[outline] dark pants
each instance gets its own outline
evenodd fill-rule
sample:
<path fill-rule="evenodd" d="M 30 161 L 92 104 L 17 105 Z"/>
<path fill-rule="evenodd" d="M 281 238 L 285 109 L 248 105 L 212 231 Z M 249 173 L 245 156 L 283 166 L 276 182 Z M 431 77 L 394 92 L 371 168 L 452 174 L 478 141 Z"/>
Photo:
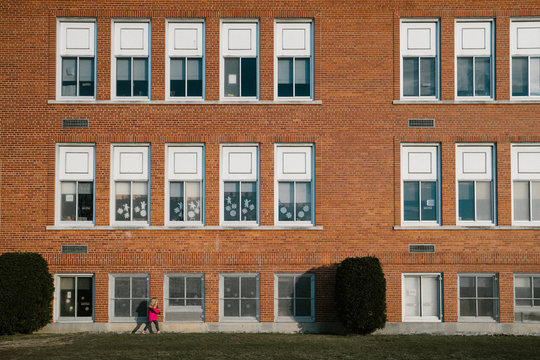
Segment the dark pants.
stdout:
<path fill-rule="evenodd" d="M 159 328 L 158 321 L 156 320 L 152 321 L 148 321 L 144 330 L 145 331 L 147 330 L 152 331 L 152 329 L 151 324 L 154 323 L 156 328 L 156 331 L 159 331 Z"/>

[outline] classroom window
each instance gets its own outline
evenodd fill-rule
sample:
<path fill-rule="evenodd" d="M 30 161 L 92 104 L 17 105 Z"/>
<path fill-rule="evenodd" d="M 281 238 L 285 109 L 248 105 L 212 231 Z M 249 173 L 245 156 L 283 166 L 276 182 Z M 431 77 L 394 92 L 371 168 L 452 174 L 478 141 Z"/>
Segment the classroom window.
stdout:
<path fill-rule="evenodd" d="M 511 79 L 512 97 L 524 98 L 525 97 L 540 97 L 540 21 L 522 21 L 515 19 L 511 21 L 510 34 L 511 62 Z"/>
<path fill-rule="evenodd" d="M 459 315 L 460 319 L 465 321 L 470 320 L 474 321 L 477 320 L 483 321 L 498 320 L 499 314 L 499 300 L 498 277 L 494 274 L 459 274 Z"/>
<path fill-rule="evenodd" d="M 276 321 L 294 321 L 307 322 L 314 321 L 315 309 L 315 279 L 313 274 L 275 274 L 275 299 L 274 304 Z"/>
<path fill-rule="evenodd" d="M 224 274 L 220 276 L 220 297 L 221 319 L 227 321 L 233 320 L 248 321 L 259 321 L 259 305 L 260 300 L 259 289 L 259 274 Z"/>
<path fill-rule="evenodd" d="M 540 224 L 540 147 L 536 144 L 512 144 L 512 186 L 513 208 L 513 223 L 517 225 L 536 225 Z"/>
<path fill-rule="evenodd" d="M 56 320 L 61 321 L 92 321 L 94 312 L 94 279 L 92 275 L 56 275 L 56 294 L 55 299 L 57 299 L 56 308 Z"/>
<path fill-rule="evenodd" d="M 165 277 L 165 311 L 164 313 L 166 321 L 204 321 L 204 276 L 201 274 L 167 274 Z"/>
<path fill-rule="evenodd" d="M 110 318 L 114 321 L 132 321 L 138 319 L 146 319 L 149 293 L 150 278 L 148 274 L 110 274 L 110 306 L 109 304 Z"/>
<path fill-rule="evenodd" d="M 442 274 L 403 274 L 403 291 L 402 295 L 403 307 L 403 321 L 440 321 L 442 318 Z"/>
<path fill-rule="evenodd" d="M 516 274 L 514 277 L 514 294 L 515 298 L 514 319 L 515 321 L 526 322 L 531 321 L 540 322 L 540 274 Z"/>

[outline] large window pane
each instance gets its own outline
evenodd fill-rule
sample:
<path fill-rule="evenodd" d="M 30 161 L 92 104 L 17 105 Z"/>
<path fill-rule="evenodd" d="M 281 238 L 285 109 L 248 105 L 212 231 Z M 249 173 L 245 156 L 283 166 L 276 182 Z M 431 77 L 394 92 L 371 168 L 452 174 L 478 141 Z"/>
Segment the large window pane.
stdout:
<path fill-rule="evenodd" d="M 115 300 L 114 301 L 114 316 L 117 317 L 130 317 L 131 311 L 130 307 L 131 301 L 128 299 L 117 299 Z"/>
<path fill-rule="evenodd" d="M 405 181 L 404 184 L 403 194 L 404 200 L 404 221 L 420 221 L 419 202 L 419 182 L 415 181 Z"/>
<path fill-rule="evenodd" d="M 406 276 L 404 279 L 404 290 L 405 292 L 403 301 L 404 301 L 405 306 L 404 308 L 405 316 L 421 316 L 420 309 L 420 276 Z"/>
<path fill-rule="evenodd" d="M 482 316 L 495 318 L 496 316 L 496 307 L 498 303 L 498 301 L 494 299 L 479 299 L 478 302 L 478 316 Z"/>
<path fill-rule="evenodd" d="M 306 317 L 311 316 L 311 300 L 309 299 L 297 299 L 295 302 L 295 316 L 300 317 Z"/>
<path fill-rule="evenodd" d="M 458 185 L 459 201 L 459 220 L 475 220 L 474 197 L 474 182 L 470 181 L 460 181 Z"/>
<path fill-rule="evenodd" d="M 240 315 L 240 311 L 239 306 L 240 300 L 238 299 L 225 299 L 224 302 L 224 316 L 227 317 L 237 317 Z"/>
<path fill-rule="evenodd" d="M 512 57 L 512 96 L 528 96 L 528 85 L 529 81 L 528 76 L 528 57 Z"/>
<path fill-rule="evenodd" d="M 133 221 L 146 221 L 148 214 L 148 187 L 146 182 L 132 182 L 133 204 Z"/>
<path fill-rule="evenodd" d="M 311 183 L 296 183 L 296 221 L 311 221 L 311 213 L 312 209 L 311 196 Z"/>
<path fill-rule="evenodd" d="M 296 297 L 299 298 L 310 298 L 311 296 L 311 277 L 305 276 L 301 277 L 296 278 Z"/>
<path fill-rule="evenodd" d="M 290 317 L 294 316 L 294 311 L 293 307 L 294 301 L 290 299 L 279 299 L 278 302 L 278 316 L 290 316 Z"/>
<path fill-rule="evenodd" d="M 457 96 L 473 96 L 473 58 L 457 58 Z"/>
<path fill-rule="evenodd" d="M 420 58 L 420 95 L 423 96 L 436 96 L 436 69 L 435 58 Z"/>
<path fill-rule="evenodd" d="M 419 96 L 419 88 L 418 84 L 419 80 L 419 58 L 403 58 L 403 96 Z"/>
<path fill-rule="evenodd" d="M 523 221 L 530 221 L 530 214 L 529 182 L 517 181 L 514 184 L 514 194 L 513 192 L 514 200 L 514 220 Z"/>
<path fill-rule="evenodd" d="M 185 290 L 185 277 L 170 277 L 169 280 L 169 298 L 180 298 L 180 299 L 184 298 Z"/>
<path fill-rule="evenodd" d="M 189 298 L 194 299 L 192 298 L 201 299 L 202 297 L 202 279 L 199 277 L 186 277 L 186 298 Z"/>
<path fill-rule="evenodd" d="M 434 221 L 437 219 L 436 194 L 436 182 L 421 182 L 421 220 L 426 221 Z"/>
<path fill-rule="evenodd" d="M 437 277 L 422 277 L 422 282 L 421 286 L 422 294 L 422 316 L 439 316 L 439 286 L 438 288 L 439 280 Z"/>
<path fill-rule="evenodd" d="M 532 293 L 531 278 L 529 277 L 516 277 L 514 281 L 515 283 L 515 296 L 516 298 L 520 298 L 531 299 L 533 294 Z"/>
<path fill-rule="evenodd" d="M 201 221 L 201 186 L 200 182 L 186 182 L 185 185 L 186 208 L 185 213 L 187 221 Z"/>
<path fill-rule="evenodd" d="M 533 96 L 540 96 L 540 57 L 531 57 L 530 60 L 530 95 Z"/>
<path fill-rule="evenodd" d="M 62 277 L 60 280 L 60 316 L 65 317 L 75 317 L 75 312 L 75 278 L 71 277 Z"/>
<path fill-rule="evenodd" d="M 131 96 L 131 58 L 117 59 L 116 80 L 116 96 Z"/>
<path fill-rule="evenodd" d="M 290 298 L 294 297 L 294 277 L 290 276 L 282 276 L 278 277 L 278 297 L 281 298 Z"/>
<path fill-rule="evenodd" d="M 79 77 L 79 96 L 94 96 L 94 58 L 79 58 L 79 66 L 80 70 Z"/>
<path fill-rule="evenodd" d="M 131 293 L 130 290 L 131 289 L 130 278 L 128 277 L 117 277 L 115 280 L 115 293 L 114 297 L 117 298 L 129 298 Z"/>
<path fill-rule="evenodd" d="M 131 300 L 132 306 L 131 311 L 131 316 L 142 318 L 146 318 L 148 309 L 148 302 L 146 298 L 135 298 Z"/>
<path fill-rule="evenodd" d="M 146 298 L 148 297 L 147 292 L 147 281 L 146 277 L 133 277 L 132 280 L 132 297 L 135 298 Z"/>
<path fill-rule="evenodd" d="M 92 316 L 93 310 L 93 289 L 92 278 L 88 277 L 81 277 L 77 279 L 77 317 L 88 317 Z"/>
<path fill-rule="evenodd" d="M 240 221 L 240 205 L 239 207 L 240 197 L 239 189 L 240 185 L 239 182 L 224 182 L 224 221 Z"/>
<path fill-rule="evenodd" d="M 490 57 L 482 57 L 480 58 L 475 58 L 475 96 L 491 96 L 491 76 Z"/>
<path fill-rule="evenodd" d="M 492 203 L 491 199 L 492 195 L 491 186 L 491 182 L 477 182 L 476 186 L 477 220 L 488 221 L 492 221 Z"/>
<path fill-rule="evenodd" d="M 61 221 L 76 221 L 76 182 L 61 182 Z"/>
<path fill-rule="evenodd" d="M 139 58 L 137 59 L 133 59 L 133 96 L 148 96 L 148 58 Z"/>
<path fill-rule="evenodd" d="M 240 216 L 242 221 L 257 221 L 257 201 L 256 182 L 241 182 L 241 193 Z"/>
<path fill-rule="evenodd" d="M 474 299 L 461 299 L 460 302 L 460 316 L 476 316 L 476 300 Z"/>
<path fill-rule="evenodd" d="M 184 221 L 184 182 L 170 182 L 170 210 L 169 208 L 170 215 L 170 221 Z"/>
<path fill-rule="evenodd" d="M 245 300 L 247 299 L 242 299 L 241 302 L 241 316 L 255 317 L 257 315 L 256 306 L 257 300 L 255 299 L 251 299 Z"/>
<path fill-rule="evenodd" d="M 187 83 L 188 81 L 187 88 L 188 88 L 187 93 L 188 96 L 199 97 L 203 96 L 202 95 L 202 59 L 198 58 L 194 59 L 187 59 Z"/>
<path fill-rule="evenodd" d="M 238 277 L 224 277 L 224 297 L 227 298 L 238 298 L 240 295 L 240 286 L 239 288 L 240 278 Z"/>
<path fill-rule="evenodd" d="M 93 221 L 93 182 L 78 182 L 78 221 Z"/>
<path fill-rule="evenodd" d="M 62 96 L 77 96 L 77 87 L 76 89 L 77 81 L 77 58 L 62 58 Z"/>
<path fill-rule="evenodd" d="M 476 278 L 474 277 L 467 277 L 463 276 L 461 277 L 460 278 L 460 296 L 461 298 L 470 297 L 476 297 Z"/>
<path fill-rule="evenodd" d="M 255 97 L 256 95 L 257 78 L 256 63 L 256 58 L 241 58 L 241 96 L 250 97 Z"/>
<path fill-rule="evenodd" d="M 293 97 L 293 58 L 282 58 L 278 60 L 278 97 Z"/>
<path fill-rule="evenodd" d="M 290 182 L 279 182 L 279 198 L 278 203 L 279 221 L 294 221 L 294 183 Z"/>
<path fill-rule="evenodd" d="M 295 61 L 295 96 L 301 96 L 306 97 L 310 96 L 310 58 L 296 58 Z"/>
<path fill-rule="evenodd" d="M 179 58 L 177 59 L 170 59 L 170 96 L 185 96 L 186 94 L 185 87 L 186 83 L 185 68 L 185 58 Z"/>
<path fill-rule="evenodd" d="M 491 277 L 478 277 L 477 279 L 478 297 L 483 298 L 490 297 L 494 297 L 495 295 L 495 289 L 494 278 L 490 276 Z"/>
<path fill-rule="evenodd" d="M 255 298 L 256 296 L 256 289 L 257 279 L 254 277 L 242 277 L 241 280 L 241 297 L 244 298 Z"/>
<path fill-rule="evenodd" d="M 540 221 L 540 182 L 536 181 L 532 181 L 531 184 L 532 207 L 532 220 L 535 221 Z"/>
<path fill-rule="evenodd" d="M 236 97 L 240 96 L 240 58 L 225 58 L 224 61 L 224 97 Z"/>

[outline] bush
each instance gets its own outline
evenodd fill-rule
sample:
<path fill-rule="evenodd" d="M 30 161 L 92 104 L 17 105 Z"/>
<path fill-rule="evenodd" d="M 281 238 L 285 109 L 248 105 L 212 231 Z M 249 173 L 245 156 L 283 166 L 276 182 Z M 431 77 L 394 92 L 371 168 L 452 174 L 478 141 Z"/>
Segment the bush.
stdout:
<path fill-rule="evenodd" d="M 39 329 L 48 324 L 52 316 L 52 309 L 51 304 L 54 289 L 52 276 L 49 272 L 47 263 L 39 253 L 5 253 L 0 256 L 0 335 L 19 333 L 30 333 Z"/>
<path fill-rule="evenodd" d="M 386 318 L 386 283 L 380 262 L 376 257 L 358 257 L 344 259 L 336 270 L 336 286 L 335 291 L 338 313 L 347 330 L 352 333 L 364 334 L 368 334 L 385 326 Z"/>

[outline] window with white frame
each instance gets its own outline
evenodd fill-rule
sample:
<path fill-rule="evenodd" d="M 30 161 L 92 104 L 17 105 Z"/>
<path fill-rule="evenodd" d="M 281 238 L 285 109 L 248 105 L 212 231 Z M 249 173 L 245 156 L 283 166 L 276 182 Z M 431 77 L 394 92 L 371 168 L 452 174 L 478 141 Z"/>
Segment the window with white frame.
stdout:
<path fill-rule="evenodd" d="M 59 274 L 55 276 L 56 285 L 55 288 L 55 317 L 56 321 L 93 321 L 94 307 L 94 279 L 92 274 Z"/>
<path fill-rule="evenodd" d="M 456 76 L 456 96 L 463 99 L 470 98 L 480 98 L 489 99 L 493 98 L 494 81 L 493 76 L 494 69 L 493 42 L 492 32 L 493 22 L 484 20 L 472 21 L 461 20 L 456 22 L 455 31 Z"/>
<path fill-rule="evenodd" d="M 402 145 L 402 158 L 401 163 L 402 185 L 402 224 L 439 224 L 439 212 L 440 197 L 439 190 L 439 181 L 438 177 L 439 171 L 438 145 L 433 144 L 419 145 L 412 144 L 410 145 Z"/>
<path fill-rule="evenodd" d="M 57 224 L 64 225 L 92 225 L 94 218 L 94 166 L 95 162 L 94 153 L 94 146 L 86 145 L 70 145 L 66 144 L 57 146 L 57 217 L 56 215 Z"/>
<path fill-rule="evenodd" d="M 437 273 L 435 274 L 403 274 L 403 286 L 402 290 L 403 312 L 403 321 L 442 321 L 442 274 Z"/>
<path fill-rule="evenodd" d="M 224 224 L 230 223 L 235 225 L 242 223 L 256 225 L 258 221 L 258 145 L 244 145 L 240 146 L 230 145 L 223 145 L 221 149 L 222 159 L 222 203 L 221 210 L 222 216 L 221 218 Z"/>
<path fill-rule="evenodd" d="M 258 95 L 258 21 L 239 22 L 228 20 L 223 20 L 221 24 L 221 70 L 223 82 L 220 90 L 222 99 L 231 100 L 235 98 L 244 99 L 257 99 Z"/>
<path fill-rule="evenodd" d="M 499 295 L 498 276 L 495 274 L 459 274 L 459 319 L 463 321 L 483 321 L 498 320 L 499 316 Z"/>
<path fill-rule="evenodd" d="M 275 297 L 274 301 L 275 317 L 276 321 L 293 321 L 310 322 L 315 320 L 315 279 L 313 274 L 275 274 L 275 287 L 274 291 Z"/>
<path fill-rule="evenodd" d="M 204 321 L 204 278 L 203 274 L 165 274 L 165 292 L 164 296 L 165 300 L 165 310 L 164 315 L 166 321 Z"/>
<path fill-rule="evenodd" d="M 204 22 L 189 22 L 169 20 L 167 26 L 167 67 L 166 94 L 169 99 L 187 99 L 191 98 L 202 99 L 204 86 L 204 70 L 203 63 L 204 55 Z"/>
<path fill-rule="evenodd" d="M 113 145 L 111 196 L 111 223 L 117 225 L 147 225 L 149 222 L 149 170 L 148 166 L 149 146 L 127 146 Z"/>
<path fill-rule="evenodd" d="M 493 225 L 495 222 L 494 216 L 495 212 L 495 175 L 494 145 L 490 144 L 488 145 L 457 145 L 456 158 L 456 173 L 458 206 L 457 223 L 463 225 Z"/>
<path fill-rule="evenodd" d="M 289 145 L 276 145 L 275 158 L 275 221 L 279 224 L 310 225 L 314 224 L 315 217 L 314 206 L 314 196 L 313 153 L 314 147 L 311 145 L 293 146 Z"/>
<path fill-rule="evenodd" d="M 403 98 L 410 98 L 419 97 L 423 99 L 429 98 L 438 99 L 438 69 L 439 65 L 438 54 L 438 21 L 425 19 L 403 19 L 401 23 L 400 39 L 402 78 L 402 89 L 401 93 Z"/>
<path fill-rule="evenodd" d="M 149 294 L 150 278 L 148 274 L 110 274 L 109 279 L 109 296 L 110 300 L 109 305 L 110 319 L 114 321 L 132 321 L 137 319 L 146 318 Z"/>
<path fill-rule="evenodd" d="M 514 320 L 522 322 L 532 321 L 539 322 L 540 320 L 540 274 L 516 274 L 514 277 L 514 295 L 515 299 L 514 316 Z"/>
<path fill-rule="evenodd" d="M 540 20 L 530 21 L 525 21 L 514 19 L 511 23 L 510 32 L 511 64 L 512 94 L 513 97 L 536 97 L 540 98 Z"/>
<path fill-rule="evenodd" d="M 540 225 L 540 145 L 536 144 L 513 144 L 511 153 L 512 159 L 512 185 L 513 207 L 513 223 L 519 225 Z"/>
<path fill-rule="evenodd" d="M 259 274 L 222 274 L 220 277 L 220 309 L 221 319 L 227 321 L 259 321 L 260 292 L 259 287 Z"/>
<path fill-rule="evenodd" d="M 62 98 L 95 99 L 95 58 L 96 54 L 95 45 L 95 32 L 96 24 L 94 19 L 59 19 L 57 29 L 57 97 Z"/>
<path fill-rule="evenodd" d="M 113 22 L 112 57 L 112 91 L 113 97 L 120 98 L 124 98 L 128 97 L 136 99 L 145 99 L 149 98 L 150 81 L 150 24 L 148 20 L 138 21 L 124 21 L 116 20 Z"/>
<path fill-rule="evenodd" d="M 307 20 L 300 22 L 296 22 L 281 20 L 277 20 L 275 26 L 275 47 L 276 61 L 275 82 L 276 86 L 275 95 L 278 98 L 303 98 L 312 99 L 313 83 L 312 77 L 313 65 L 312 38 L 312 24 L 311 20 Z"/>
<path fill-rule="evenodd" d="M 200 225 L 203 223 L 204 201 L 202 194 L 204 177 L 203 161 L 204 149 L 202 145 L 191 145 L 187 146 L 175 145 L 167 145 L 167 174 L 166 185 L 169 199 L 166 203 L 166 222 L 170 225 Z"/>

